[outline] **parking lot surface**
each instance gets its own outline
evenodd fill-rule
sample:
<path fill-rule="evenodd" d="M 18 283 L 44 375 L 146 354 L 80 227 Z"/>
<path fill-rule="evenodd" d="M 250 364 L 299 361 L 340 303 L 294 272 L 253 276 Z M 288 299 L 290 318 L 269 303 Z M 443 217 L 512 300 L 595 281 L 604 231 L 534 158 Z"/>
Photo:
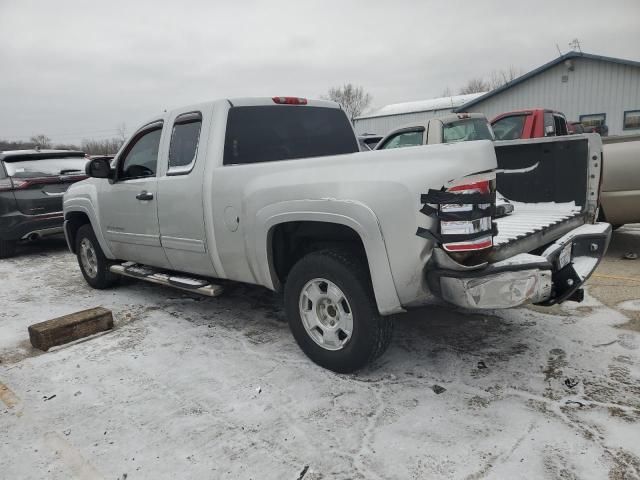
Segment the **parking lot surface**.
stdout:
<path fill-rule="evenodd" d="M 590 281 L 585 301 L 546 309 L 531 307 L 503 311 L 467 312 L 437 305 L 396 317 L 395 337 L 387 354 L 370 368 L 353 375 L 338 375 L 313 365 L 298 348 L 288 330 L 278 296 L 262 288 L 230 284 L 221 297 L 208 299 L 137 281 L 124 281 L 114 290 L 96 291 L 88 287 L 61 239 L 23 247 L 17 257 L 0 261 L 0 477 L 17 479 L 124 478 L 342 479 L 505 478 L 640 479 L 640 260 L 621 260 L 625 251 L 640 251 L 640 225 L 617 230 L 607 258 Z M 30 348 L 27 325 L 97 305 L 113 310 L 116 329 L 45 353 Z"/>

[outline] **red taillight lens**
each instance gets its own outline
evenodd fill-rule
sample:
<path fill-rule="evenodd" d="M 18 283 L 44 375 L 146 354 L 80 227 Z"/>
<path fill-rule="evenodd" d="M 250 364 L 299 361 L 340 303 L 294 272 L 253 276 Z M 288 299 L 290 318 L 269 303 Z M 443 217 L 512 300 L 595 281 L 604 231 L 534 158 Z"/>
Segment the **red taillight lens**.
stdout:
<path fill-rule="evenodd" d="M 493 246 L 493 229 L 491 211 L 491 203 L 449 203 L 440 205 L 440 211 L 446 219 L 446 213 L 454 214 L 450 216 L 461 218 L 454 220 L 440 220 L 440 234 L 445 238 L 458 238 L 468 236 L 469 238 L 462 241 L 448 242 L 443 242 L 442 246 L 446 251 L 455 252 L 482 250 Z M 491 198 L 491 182 L 486 180 L 456 186 L 449 188 L 448 192 L 463 194 L 481 194 Z"/>
<path fill-rule="evenodd" d="M 298 97 L 272 97 L 272 99 L 276 104 L 299 105 L 306 105 L 307 103 L 307 99 Z"/>
<path fill-rule="evenodd" d="M 70 177 L 60 176 L 20 178 L 10 178 L 0 179 L 0 191 L 10 191 L 26 189 L 34 186 L 51 184 L 68 183 L 72 183 L 89 178 L 85 175 L 77 175 Z"/>
<path fill-rule="evenodd" d="M 465 193 L 473 193 L 473 192 L 489 194 L 490 192 L 490 183 L 488 180 L 468 184 L 460 185 L 449 188 L 448 191 L 452 192 Z"/>

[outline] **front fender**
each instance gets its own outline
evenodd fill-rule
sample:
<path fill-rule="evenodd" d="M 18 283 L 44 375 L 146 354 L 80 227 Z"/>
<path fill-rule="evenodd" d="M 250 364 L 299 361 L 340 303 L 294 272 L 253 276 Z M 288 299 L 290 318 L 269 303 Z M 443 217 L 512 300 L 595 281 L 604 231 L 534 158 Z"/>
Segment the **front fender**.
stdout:
<path fill-rule="evenodd" d="M 63 200 L 63 208 L 65 220 L 69 219 L 69 213 L 74 212 L 83 213 L 88 217 L 95 235 L 105 256 L 112 261 L 115 257 L 109 247 L 100 227 L 97 198 L 96 186 L 90 182 L 84 181 L 73 185 L 70 188 L 65 194 Z"/>
<path fill-rule="evenodd" d="M 253 237 L 254 247 L 246 250 L 256 252 L 255 258 L 251 259 L 252 269 L 262 284 L 274 289 L 274 274 L 269 257 L 269 232 L 278 224 L 297 221 L 308 221 L 325 222 L 344 225 L 354 230 L 359 236 L 364 246 L 376 301 L 379 312 L 384 315 L 394 314 L 404 311 L 394 284 L 384 239 L 378 219 L 370 208 L 359 202 L 326 198 L 318 200 L 294 200 L 269 205 L 256 212 L 256 233 Z"/>

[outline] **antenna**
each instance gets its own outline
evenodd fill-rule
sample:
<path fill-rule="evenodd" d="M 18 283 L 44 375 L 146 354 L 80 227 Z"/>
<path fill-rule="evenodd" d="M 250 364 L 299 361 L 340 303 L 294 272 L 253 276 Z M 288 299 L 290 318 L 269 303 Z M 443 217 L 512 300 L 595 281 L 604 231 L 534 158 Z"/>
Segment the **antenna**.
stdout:
<path fill-rule="evenodd" d="M 559 56 L 562 56 L 563 55 L 560 49 L 558 44 L 556 42 L 556 47 L 558 51 Z"/>
<path fill-rule="evenodd" d="M 574 51 L 578 50 L 581 54 L 582 52 L 579 40 L 578 38 L 574 38 L 569 44 L 569 45 Z"/>

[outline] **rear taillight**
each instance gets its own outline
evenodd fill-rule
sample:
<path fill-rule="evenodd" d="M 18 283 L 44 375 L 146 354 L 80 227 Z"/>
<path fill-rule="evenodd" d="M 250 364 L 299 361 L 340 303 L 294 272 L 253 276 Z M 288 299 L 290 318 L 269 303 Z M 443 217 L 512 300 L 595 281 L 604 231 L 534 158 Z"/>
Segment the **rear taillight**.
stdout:
<path fill-rule="evenodd" d="M 0 191 L 10 191 L 27 189 L 34 186 L 41 185 L 67 183 L 72 183 L 89 178 L 85 175 L 78 175 L 74 176 L 62 176 L 19 178 L 11 177 L 0 180 Z"/>
<path fill-rule="evenodd" d="M 12 191 L 14 188 L 11 178 L 3 178 L 5 179 L 0 179 L 0 192 L 7 191 Z"/>
<path fill-rule="evenodd" d="M 440 215 L 440 234 L 443 239 L 442 246 L 448 252 L 465 252 L 486 249 L 493 246 L 493 238 L 492 207 L 495 202 L 491 180 L 484 180 L 465 184 L 457 185 L 450 188 L 446 192 L 461 194 L 461 203 L 441 203 L 439 207 Z M 463 203 L 465 199 L 462 195 L 469 195 L 466 199 L 475 198 L 475 203 Z M 456 239 L 456 241 L 446 241 L 450 239 Z"/>
<path fill-rule="evenodd" d="M 299 105 L 305 105 L 307 104 L 307 100 L 306 98 L 294 97 L 272 97 L 272 99 L 276 104 Z"/>

